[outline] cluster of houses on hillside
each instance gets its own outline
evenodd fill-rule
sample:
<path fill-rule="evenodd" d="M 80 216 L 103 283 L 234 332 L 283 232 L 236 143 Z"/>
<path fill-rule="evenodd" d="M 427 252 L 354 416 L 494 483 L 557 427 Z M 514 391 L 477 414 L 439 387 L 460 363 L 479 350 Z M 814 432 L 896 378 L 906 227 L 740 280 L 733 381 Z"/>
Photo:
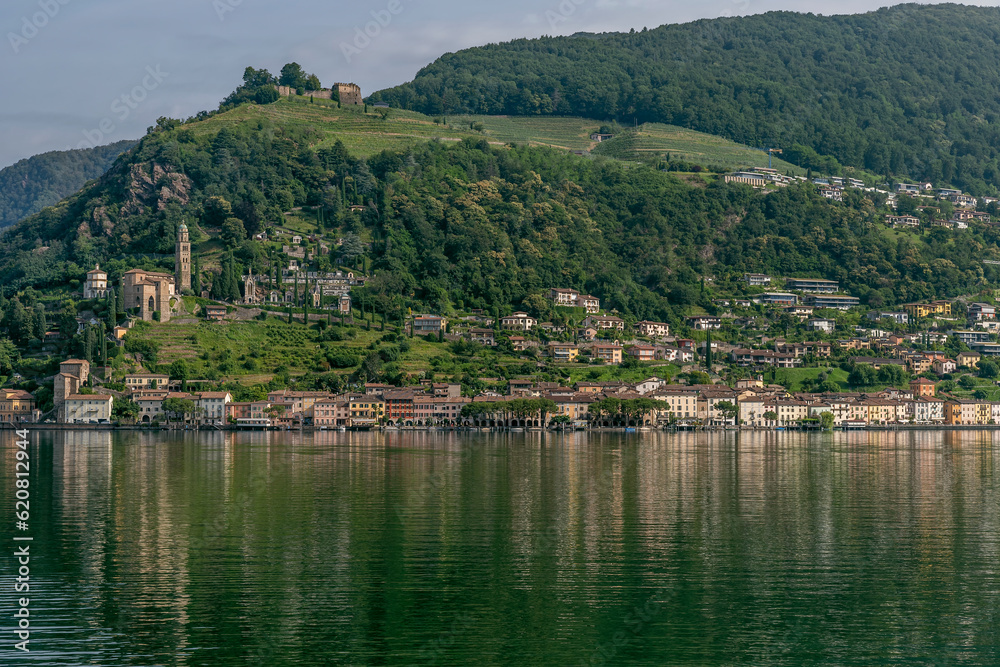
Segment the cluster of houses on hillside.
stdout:
<path fill-rule="evenodd" d="M 208 426 L 262 427 L 363 428 L 389 426 L 550 427 L 554 420 L 579 427 L 651 426 L 736 426 L 760 428 L 787 428 L 817 425 L 828 412 L 833 425 L 847 428 L 889 424 L 1000 425 L 1000 402 L 936 397 L 936 383 L 923 377 L 911 381 L 908 391 L 894 388 L 872 393 L 849 392 L 820 394 L 790 393 L 780 385 L 766 385 L 761 377 L 739 381 L 734 385 L 673 385 L 655 375 L 640 382 L 579 382 L 571 387 L 525 379 L 509 381 L 506 392 L 486 391 L 474 397 L 463 396 L 460 384 L 426 382 L 414 388 L 367 383 L 363 392 L 332 394 L 326 392 L 281 390 L 270 392 L 264 400 L 238 403 L 227 391 L 183 392 L 177 382 L 162 374 L 134 374 L 126 377 L 127 397 L 139 407 L 138 424 L 178 422 Z M 76 393 L 60 396 L 57 407 L 60 422 L 71 424 L 111 424 L 116 395 L 109 393 Z M 0 409 L 4 421 L 18 423 L 38 421 L 33 398 L 26 392 L 6 391 Z M 610 397 L 622 402 L 649 398 L 642 414 L 621 415 L 591 412 L 591 405 Z M 90 371 L 85 361 L 67 360 L 62 371 L 86 375 Z M 543 414 L 538 407 L 525 412 L 523 399 L 547 399 L 549 407 Z M 170 413 L 170 406 L 188 405 L 183 413 Z M 466 406 L 483 403 L 483 410 L 466 410 Z"/>
<path fill-rule="evenodd" d="M 970 221 L 990 223 L 990 214 L 974 210 L 982 203 L 986 205 L 997 202 L 997 198 L 985 197 L 980 199 L 952 188 L 935 188 L 932 183 L 911 184 L 907 183 L 898 183 L 890 190 L 867 186 L 861 179 L 832 176 L 812 179 L 811 183 L 817 187 L 820 195 L 834 201 L 843 201 L 846 189 L 855 189 L 883 195 L 890 206 L 895 209 L 898 205 L 898 196 L 904 195 L 927 200 L 948 201 L 956 207 L 955 214 L 948 220 L 936 221 L 932 224 L 953 229 L 966 229 Z M 797 182 L 810 182 L 808 178 L 801 176 L 787 176 L 772 168 L 757 167 L 724 175 L 725 182 L 743 184 L 762 190 L 772 187 L 785 187 Z M 886 223 L 895 228 L 908 228 L 919 227 L 920 222 L 917 217 L 906 215 L 899 216 L 891 215 L 886 218 Z"/>
<path fill-rule="evenodd" d="M 987 205 L 997 202 L 997 198 L 985 197 L 980 199 L 957 190 L 948 188 L 934 188 L 932 183 L 912 184 L 901 183 L 896 186 L 891 203 L 896 208 L 895 195 L 905 195 L 931 202 L 917 207 L 920 211 L 929 211 L 932 215 L 930 226 L 961 230 L 969 228 L 970 223 L 978 223 L 987 224 L 991 223 L 991 214 L 976 209 L 980 204 Z M 914 215 L 888 215 L 885 219 L 886 224 L 895 229 L 915 229 L 920 227 L 921 223 L 920 219 Z M 950 202 L 953 206 L 953 211 L 947 220 L 936 218 L 942 212 L 938 202 Z"/>
<path fill-rule="evenodd" d="M 784 278 L 786 292 L 777 291 L 755 294 L 745 299 L 725 300 L 717 305 L 728 307 L 732 305 L 748 306 L 752 303 L 756 304 L 786 307 L 792 315 L 807 316 L 812 314 L 812 309 L 822 309 L 847 310 L 860 305 L 860 298 L 841 293 L 838 281 L 822 279 L 804 278 Z M 769 287 L 776 281 L 771 275 L 753 273 L 748 273 L 743 275 L 743 282 L 750 288 Z"/>

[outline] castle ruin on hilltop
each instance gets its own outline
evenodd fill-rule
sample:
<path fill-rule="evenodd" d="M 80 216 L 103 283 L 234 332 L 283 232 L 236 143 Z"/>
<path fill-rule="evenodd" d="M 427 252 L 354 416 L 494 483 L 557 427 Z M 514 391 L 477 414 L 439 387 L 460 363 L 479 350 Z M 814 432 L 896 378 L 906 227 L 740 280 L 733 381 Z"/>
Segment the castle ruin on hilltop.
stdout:
<path fill-rule="evenodd" d="M 333 91 L 336 90 L 339 95 L 339 99 L 342 105 L 360 105 L 364 104 L 360 87 L 353 83 L 335 83 L 331 89 L 324 89 L 313 91 L 304 91 L 302 96 L 320 99 L 333 99 Z M 280 95 L 288 97 L 296 94 L 296 90 L 288 86 L 279 86 L 277 88 Z"/>

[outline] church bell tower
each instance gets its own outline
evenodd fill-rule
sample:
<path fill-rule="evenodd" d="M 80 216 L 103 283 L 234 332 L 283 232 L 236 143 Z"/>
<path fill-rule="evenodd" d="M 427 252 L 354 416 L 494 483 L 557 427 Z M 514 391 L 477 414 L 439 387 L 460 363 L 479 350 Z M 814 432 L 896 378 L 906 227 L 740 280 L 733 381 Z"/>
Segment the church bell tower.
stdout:
<path fill-rule="evenodd" d="M 179 225 L 177 237 L 175 256 L 175 289 L 176 293 L 180 294 L 191 290 L 191 251 L 188 228 L 184 222 Z"/>

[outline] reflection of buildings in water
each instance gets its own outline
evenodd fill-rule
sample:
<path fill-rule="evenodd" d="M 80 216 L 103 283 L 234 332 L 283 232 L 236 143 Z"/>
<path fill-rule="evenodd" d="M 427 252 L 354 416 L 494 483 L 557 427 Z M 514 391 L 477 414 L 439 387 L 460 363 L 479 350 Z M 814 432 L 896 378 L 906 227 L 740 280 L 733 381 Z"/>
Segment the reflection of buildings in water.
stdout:
<path fill-rule="evenodd" d="M 224 536 L 206 547 L 241 558 L 248 587 L 258 585 L 279 541 L 281 552 L 298 555 L 279 568 L 290 587 L 287 604 L 298 604 L 311 595 L 308 566 L 321 564 L 333 621 L 348 624 L 360 613 L 352 587 L 372 573 L 372 559 L 390 556 L 412 564 L 447 557 L 450 549 L 505 540 L 502 554 L 520 586 L 532 585 L 540 567 L 552 567 L 556 577 L 584 582 L 613 570 L 626 557 L 648 562 L 641 576 L 663 581 L 681 550 L 712 579 L 733 566 L 765 577 L 776 553 L 805 567 L 835 569 L 842 544 L 865 544 L 878 535 L 911 531 L 917 557 L 933 572 L 947 566 L 955 548 L 956 521 L 976 522 L 978 534 L 995 536 L 981 548 L 997 550 L 998 509 L 970 512 L 991 491 L 996 472 L 993 431 L 917 431 L 814 434 L 775 432 L 505 434 L 405 431 L 369 433 L 324 431 L 313 434 L 261 432 L 205 432 L 182 434 L 116 434 L 114 443 L 94 432 L 65 432 L 58 458 L 56 480 L 67 520 L 77 527 L 87 574 L 106 592 L 126 583 L 143 590 L 122 603 L 124 613 L 141 604 L 186 621 L 190 605 L 190 564 L 204 577 L 214 554 L 196 552 L 188 537 L 203 534 L 201 523 L 223 515 Z M 174 643 L 185 645 L 184 625 L 176 624 Z M 243 601 L 249 614 L 258 599 L 249 594 Z M 115 570 L 106 565 L 113 547 Z"/>
<path fill-rule="evenodd" d="M 43 446 L 51 446 L 53 453 L 51 488 L 53 505 L 59 505 L 60 529 L 64 539 L 73 543 L 80 558 L 80 578 L 89 584 L 79 591 L 86 605 L 92 608 L 99 608 L 101 591 L 107 582 L 105 567 L 109 548 L 106 520 L 111 515 L 112 499 L 110 484 L 113 456 L 112 433 L 97 431 L 64 431 L 40 434 L 46 441 Z"/>

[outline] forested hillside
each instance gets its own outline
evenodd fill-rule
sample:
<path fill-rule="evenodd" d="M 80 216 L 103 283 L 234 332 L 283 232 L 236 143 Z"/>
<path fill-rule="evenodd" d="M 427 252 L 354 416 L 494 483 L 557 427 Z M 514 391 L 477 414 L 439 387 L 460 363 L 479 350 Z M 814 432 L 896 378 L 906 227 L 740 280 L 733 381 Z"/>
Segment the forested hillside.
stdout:
<path fill-rule="evenodd" d="M 957 235 L 942 229 L 900 236 L 877 224 L 886 209 L 853 190 L 844 204 L 831 204 L 807 184 L 764 195 L 745 186 L 700 180 L 691 185 L 672 174 L 601 158 L 585 158 L 555 149 L 490 145 L 485 138 L 468 138 L 456 143 L 430 141 L 360 157 L 325 136 L 321 127 L 288 120 L 286 106 L 245 107 L 187 124 L 165 119 L 102 178 L 71 198 L 7 231 L 0 254 L 0 284 L 6 290 L 58 287 L 79 279 L 98 261 L 115 275 L 139 263 L 171 266 L 176 226 L 184 219 L 191 226 L 196 250 L 231 248 L 235 263 L 262 273 L 270 269 L 264 246 L 251 239 L 253 233 L 281 222 L 293 207 L 321 207 L 325 227 L 355 241 L 316 259 L 323 269 L 364 255 L 378 278 L 370 284 L 372 295 L 389 317 L 409 307 L 448 314 L 455 307 L 542 310 L 544 289 L 557 285 L 585 290 L 602 298 L 607 307 L 641 318 L 676 321 L 694 307 L 712 307 L 702 290 L 702 278 L 731 279 L 745 271 L 832 278 L 873 306 L 972 290 L 984 282 L 983 257 L 997 258 L 998 231 L 984 225 Z"/>
<path fill-rule="evenodd" d="M 0 171 L 0 228 L 11 225 L 76 192 L 87 182 L 103 174 L 117 158 L 135 144 L 135 140 L 127 140 L 91 149 L 49 152 L 22 160 Z"/>
<path fill-rule="evenodd" d="M 997 192 L 1000 181 L 1000 68 L 1000 8 L 987 7 L 903 5 L 863 15 L 837 16 L 785 13 L 700 21 L 639 32 L 521 40 L 450 53 L 420 71 L 413 82 L 374 94 L 370 99 L 431 114 L 577 115 L 591 118 L 670 123 L 755 146 L 785 148 L 785 158 L 807 168 L 837 171 L 836 161 L 878 173 L 955 185 L 978 195 Z"/>

